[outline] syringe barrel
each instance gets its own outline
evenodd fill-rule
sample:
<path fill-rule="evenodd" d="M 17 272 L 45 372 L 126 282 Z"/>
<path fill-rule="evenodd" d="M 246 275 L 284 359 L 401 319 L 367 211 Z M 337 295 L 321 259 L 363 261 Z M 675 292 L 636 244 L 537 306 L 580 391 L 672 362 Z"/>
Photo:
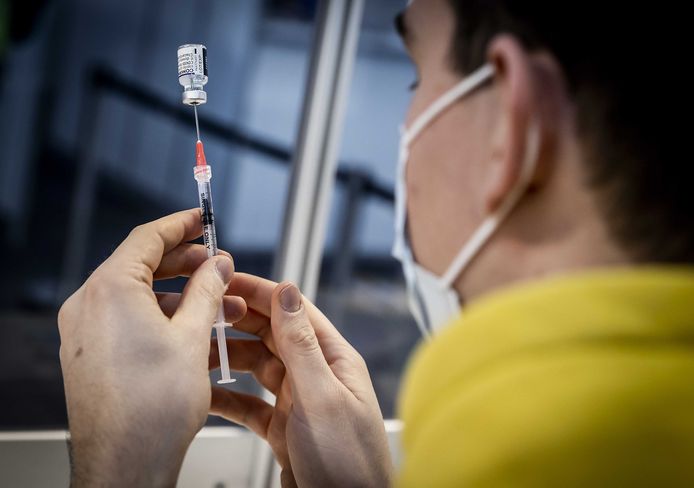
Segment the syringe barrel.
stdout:
<path fill-rule="evenodd" d="M 214 256 L 218 254 L 217 240 L 213 205 L 211 191 L 211 167 L 208 165 L 204 166 L 198 166 L 194 167 L 194 176 L 197 182 L 198 188 L 198 194 L 201 211 L 201 220 L 204 244 L 206 248 L 208 257 Z"/>

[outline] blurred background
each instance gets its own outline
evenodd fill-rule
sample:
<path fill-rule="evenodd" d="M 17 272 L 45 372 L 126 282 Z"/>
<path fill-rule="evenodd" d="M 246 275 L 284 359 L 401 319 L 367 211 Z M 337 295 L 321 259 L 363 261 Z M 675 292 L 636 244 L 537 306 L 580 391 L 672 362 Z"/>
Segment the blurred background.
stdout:
<path fill-rule="evenodd" d="M 180 102 L 182 88 L 176 78 L 176 48 L 183 43 L 203 43 L 208 47 L 208 103 L 199 108 L 207 158 L 214 168 L 213 188 L 220 246 L 234 255 L 237 270 L 270 277 L 279 245 L 288 190 L 291 158 L 297 139 L 314 36 L 316 0 L 0 0 L 0 148 L 0 247 L 4 264 L 0 279 L 0 430 L 64 429 L 67 425 L 58 356 L 57 311 L 60 305 L 136 225 L 198 204 L 192 174 L 195 136 L 192 110 Z M 393 418 L 398 384 L 407 358 L 420 335 L 408 315 L 399 264 L 391 256 L 394 176 L 398 141 L 397 127 L 404 115 L 415 74 L 393 29 L 393 19 L 405 0 L 366 1 L 347 105 L 336 185 L 323 254 L 317 303 L 368 362 L 384 416 Z M 157 290 L 180 291 L 184 283 L 181 279 L 156 284 Z M 258 391 L 251 377 L 241 376 L 234 389 Z M 210 418 L 210 426 L 225 423 Z"/>

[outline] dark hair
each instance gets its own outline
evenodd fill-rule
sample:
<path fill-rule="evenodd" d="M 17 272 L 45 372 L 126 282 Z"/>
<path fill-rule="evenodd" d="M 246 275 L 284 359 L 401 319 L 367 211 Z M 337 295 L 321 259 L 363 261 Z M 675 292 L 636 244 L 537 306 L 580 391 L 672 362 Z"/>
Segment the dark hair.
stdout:
<path fill-rule="evenodd" d="M 574 2 L 520 0 L 449 0 L 457 18 L 451 53 L 452 64 L 461 74 L 468 73 L 484 63 L 488 44 L 495 35 L 505 33 L 513 35 L 530 51 L 543 50 L 552 54 L 563 70 L 570 93 L 577 106 L 577 123 L 581 145 L 586 155 L 588 186 L 594 190 L 613 238 L 635 261 L 670 262 L 694 262 L 694 223 L 692 216 L 694 190 L 690 190 L 691 156 L 685 150 L 684 124 L 691 126 L 689 110 L 684 109 L 684 101 L 691 91 L 676 86 L 684 80 L 685 60 L 691 58 L 675 52 L 687 45 L 675 37 L 685 33 L 676 26 L 678 15 L 687 19 L 683 12 L 650 2 L 597 2 L 589 0 Z M 682 113 L 678 118 L 674 115 L 679 109 Z"/>

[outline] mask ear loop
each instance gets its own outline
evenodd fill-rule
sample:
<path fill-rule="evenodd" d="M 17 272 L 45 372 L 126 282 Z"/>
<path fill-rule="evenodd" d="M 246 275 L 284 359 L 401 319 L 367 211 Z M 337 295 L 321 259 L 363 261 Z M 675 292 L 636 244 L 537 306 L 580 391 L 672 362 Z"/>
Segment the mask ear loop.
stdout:
<path fill-rule="evenodd" d="M 404 136 L 404 142 L 409 146 L 414 140 L 428 124 L 450 105 L 460 98 L 464 97 L 469 92 L 476 88 L 482 83 L 493 76 L 494 72 L 494 66 L 488 63 L 482 66 L 438 98 L 423 112 L 417 117 L 410 127 L 406 129 Z"/>
<path fill-rule="evenodd" d="M 402 158 L 398 163 L 398 172 L 404 172 L 409 155 L 409 147 L 423 129 L 447 108 L 460 98 L 466 95 L 494 75 L 494 67 L 490 64 L 485 64 L 440 96 L 422 113 L 417 117 L 409 129 L 403 125 L 401 129 L 400 153 Z M 406 243 L 401 239 L 396 238 L 392 252 L 393 256 L 401 260 L 406 260 L 414 265 L 414 260 L 411 254 L 407 256 L 411 251 Z M 396 207 L 395 226 L 396 236 L 401 236 L 406 239 L 405 235 L 406 215 L 399 215 Z M 417 310 L 417 315 L 426 314 L 426 309 L 423 305 L 419 289 L 408 287 L 408 294 L 418 303 Z M 432 332 L 429 328 L 423 325 L 423 317 L 419 317 L 416 321 L 422 335 L 426 339 L 431 338 Z M 408 269 L 404 266 L 405 273 L 413 273 L 414 269 Z M 397 173 L 396 178 L 401 181 L 404 175 Z M 413 282 L 413 278 L 408 278 L 408 283 Z M 430 323 L 428 317 L 426 322 Z M 398 191 L 396 186 L 396 196 Z"/>
<path fill-rule="evenodd" d="M 484 246 L 492 235 L 515 207 L 526 192 L 532 180 L 536 169 L 539 152 L 539 129 L 533 121 L 528 129 L 528 144 L 518 183 L 504 200 L 497 210 L 493 212 L 473 234 L 467 244 L 462 248 L 440 280 L 440 284 L 443 289 L 450 287 L 454 281 Z"/>
<path fill-rule="evenodd" d="M 494 66 L 488 63 L 483 65 L 439 97 L 423 112 L 417 116 L 409 129 L 403 124 L 400 128 L 401 139 L 399 151 L 405 161 L 398 161 L 398 173 L 396 177 L 397 182 L 404 179 L 404 175 L 399 173 L 405 171 L 406 164 L 409 157 L 409 147 L 412 142 L 431 121 L 458 99 L 463 97 L 476 88 L 485 81 L 494 75 Z M 405 235 L 406 216 L 398 214 L 396 208 L 395 223 L 396 235 Z M 403 256 L 405 244 L 396 238 L 391 254 L 398 259 Z M 396 187 L 396 194 L 400 191 L 405 191 Z"/>

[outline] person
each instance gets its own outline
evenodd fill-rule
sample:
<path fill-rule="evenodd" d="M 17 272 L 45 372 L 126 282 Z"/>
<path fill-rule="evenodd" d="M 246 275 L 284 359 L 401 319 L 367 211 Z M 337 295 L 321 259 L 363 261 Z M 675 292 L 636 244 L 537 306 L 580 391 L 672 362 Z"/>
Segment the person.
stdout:
<path fill-rule="evenodd" d="M 490 0 L 414 0 L 396 22 L 419 74 L 404 128 L 397 180 L 395 256 L 402 261 L 414 317 L 431 339 L 424 341 L 412 360 L 401 397 L 404 461 L 397 475 L 392 466 L 378 404 L 364 360 L 296 286 L 236 272 L 228 254 L 207 259 L 203 247 L 187 242 L 200 234 L 199 212 L 184 211 L 136 228 L 60 309 L 61 358 L 70 426 L 73 486 L 174 486 L 186 449 L 210 412 L 246 426 L 268 441 L 281 467 L 283 486 L 316 487 L 339 486 L 694 486 L 694 387 L 694 238 L 682 143 L 668 111 L 682 98 L 676 74 L 677 30 L 656 35 L 653 27 L 664 21 L 660 6 L 630 4 L 628 13 L 597 3 Z M 252 396 L 210 386 L 207 369 L 219 366 L 209 332 L 220 302 L 230 323 L 261 340 L 228 340 L 230 367 L 249 372 L 277 398 L 274 406 Z M 153 280 L 190 276 L 181 295 L 153 293 Z"/>

